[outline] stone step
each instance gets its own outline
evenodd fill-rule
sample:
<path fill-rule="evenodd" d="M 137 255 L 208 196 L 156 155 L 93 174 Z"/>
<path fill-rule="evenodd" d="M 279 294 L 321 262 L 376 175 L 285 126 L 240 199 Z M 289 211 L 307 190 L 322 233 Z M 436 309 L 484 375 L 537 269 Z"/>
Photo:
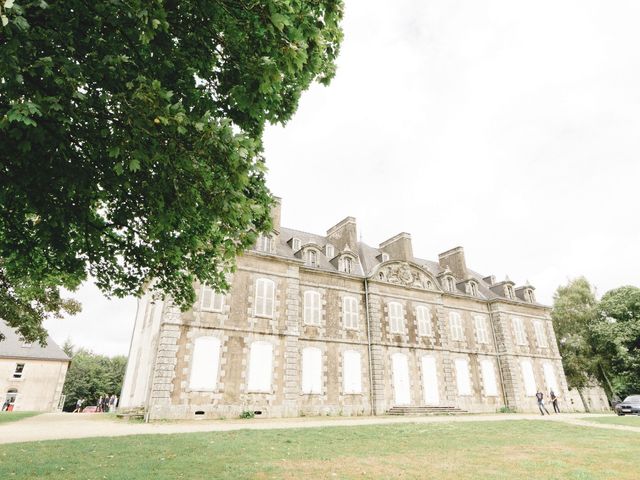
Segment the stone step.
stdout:
<path fill-rule="evenodd" d="M 468 412 L 457 407 L 451 406 L 427 406 L 411 405 L 409 406 L 394 406 L 387 411 L 387 415 L 404 416 L 408 416 L 412 415 L 416 416 L 423 415 L 446 415 L 463 414 Z"/>

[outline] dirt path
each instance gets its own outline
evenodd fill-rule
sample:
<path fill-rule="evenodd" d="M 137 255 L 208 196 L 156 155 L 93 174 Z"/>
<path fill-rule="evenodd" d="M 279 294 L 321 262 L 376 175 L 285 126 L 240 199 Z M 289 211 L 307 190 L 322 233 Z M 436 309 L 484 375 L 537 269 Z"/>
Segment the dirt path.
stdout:
<path fill-rule="evenodd" d="M 144 434 L 164 434 L 198 432 L 228 431 L 244 429 L 273 429 L 368 425 L 381 424 L 463 422 L 519 420 L 557 421 L 585 427 L 602 428 L 640 432 L 640 427 L 603 424 L 585 421 L 584 417 L 611 416 L 611 414 L 598 415 L 590 414 L 564 414 L 542 417 L 536 414 L 496 414 L 422 417 L 314 417 L 275 419 L 189 421 L 148 423 L 131 423 L 96 414 L 48 413 L 0 425 L 0 444 L 59 439 L 72 439 L 92 437 L 137 435 Z"/>

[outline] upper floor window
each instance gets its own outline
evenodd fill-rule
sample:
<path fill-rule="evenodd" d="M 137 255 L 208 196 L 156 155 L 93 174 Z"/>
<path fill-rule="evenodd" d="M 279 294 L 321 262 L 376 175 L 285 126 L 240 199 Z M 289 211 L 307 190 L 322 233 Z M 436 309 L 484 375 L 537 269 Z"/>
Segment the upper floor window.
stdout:
<path fill-rule="evenodd" d="M 464 334 L 464 330 L 461 317 L 459 313 L 455 312 L 450 312 L 449 317 L 450 321 L 451 339 L 455 341 L 463 341 L 465 338 Z"/>
<path fill-rule="evenodd" d="M 264 252 L 272 252 L 273 248 L 273 240 L 271 236 L 267 235 L 260 235 L 258 238 L 257 246 L 257 250 Z"/>
<path fill-rule="evenodd" d="M 24 363 L 17 363 L 13 374 L 13 378 L 18 379 L 23 377 L 23 376 L 25 365 Z"/>
<path fill-rule="evenodd" d="M 320 325 L 321 311 L 321 297 L 319 292 L 313 291 L 305 291 L 304 296 L 304 323 L 311 325 Z"/>
<path fill-rule="evenodd" d="M 256 316 L 273 317 L 274 309 L 274 304 L 275 284 L 271 279 L 260 278 L 256 280 L 255 303 L 254 311 Z"/>
<path fill-rule="evenodd" d="M 477 342 L 481 344 L 489 344 L 489 336 L 487 326 L 486 318 L 483 316 L 475 316 L 474 318 L 476 330 Z"/>
<path fill-rule="evenodd" d="M 507 298 L 513 300 L 515 297 L 513 286 L 509 285 L 506 285 L 506 294 Z"/>
<path fill-rule="evenodd" d="M 512 323 L 513 321 L 513 327 L 516 343 L 516 344 L 521 345 L 526 345 L 527 341 L 524 326 L 522 319 L 518 318 L 513 318 Z"/>
<path fill-rule="evenodd" d="M 327 258 L 332 259 L 335 255 L 335 250 L 333 245 L 329 244 L 328 243 L 325 247 L 325 254 Z"/>
<path fill-rule="evenodd" d="M 353 269 L 353 262 L 352 258 L 345 256 L 340 259 L 339 265 L 341 266 L 340 271 L 347 273 L 352 273 Z"/>
<path fill-rule="evenodd" d="M 220 293 L 216 292 L 211 288 L 203 284 L 201 291 L 201 310 L 206 311 L 211 311 L 220 312 L 223 310 L 224 302 L 224 295 Z"/>
<path fill-rule="evenodd" d="M 544 348 L 548 347 L 547 337 L 546 336 L 543 323 L 540 321 L 534 321 L 534 330 L 536 339 L 537 347 Z"/>
<path fill-rule="evenodd" d="M 404 319 L 403 308 L 401 304 L 397 302 L 390 302 L 388 305 L 388 312 L 390 328 L 390 332 L 393 334 L 400 334 L 404 333 Z"/>
<path fill-rule="evenodd" d="M 343 297 L 343 322 L 344 328 L 351 329 L 358 329 L 358 303 L 356 298 L 352 297 Z"/>
<path fill-rule="evenodd" d="M 381 261 L 384 262 L 388 261 L 389 259 L 390 258 L 388 253 L 382 253 L 381 256 Z"/>
<path fill-rule="evenodd" d="M 318 260 L 317 253 L 314 249 L 310 249 L 305 252 L 305 263 L 307 266 L 316 267 L 318 266 Z"/>
<path fill-rule="evenodd" d="M 453 277 L 448 276 L 444 278 L 444 287 L 446 291 L 453 292 L 455 291 L 455 283 Z"/>
<path fill-rule="evenodd" d="M 433 332 L 432 328 L 430 311 L 427 306 L 420 305 L 416 307 L 416 313 L 418 328 L 418 336 L 433 336 Z"/>
<path fill-rule="evenodd" d="M 294 252 L 297 252 L 301 247 L 301 240 L 297 238 L 292 238 L 292 248 Z"/>
<path fill-rule="evenodd" d="M 469 282 L 468 285 L 468 291 L 470 295 L 474 296 L 478 296 L 478 287 L 476 283 L 474 282 Z"/>
<path fill-rule="evenodd" d="M 525 291 L 525 298 L 527 302 L 531 303 L 535 303 L 535 297 L 534 292 L 532 289 L 528 289 L 526 290 Z"/>

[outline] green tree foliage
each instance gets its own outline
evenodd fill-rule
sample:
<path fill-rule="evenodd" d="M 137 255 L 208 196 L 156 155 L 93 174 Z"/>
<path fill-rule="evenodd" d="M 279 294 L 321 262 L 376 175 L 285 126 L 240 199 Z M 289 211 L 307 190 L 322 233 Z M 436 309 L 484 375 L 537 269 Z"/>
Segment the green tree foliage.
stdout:
<path fill-rule="evenodd" d="M 558 287 L 554 295 L 553 308 L 551 315 L 560 353 L 562 357 L 563 365 L 569 387 L 580 390 L 588 385 L 596 371 L 589 329 L 597 314 L 597 302 L 593 288 L 583 276 L 571 281 L 567 285 Z"/>
<path fill-rule="evenodd" d="M 151 278 L 159 293 L 170 296 L 185 309 L 194 302 L 193 281 L 197 280 L 225 289 L 225 273 L 233 268 L 235 255 L 255 242 L 258 233 L 269 230 L 272 198 L 265 185 L 262 133 L 266 123 L 286 122 L 296 110 L 301 93 L 315 80 L 325 84 L 332 78 L 342 34 L 339 25 L 342 15 L 342 0 L 168 0 L 164 2 L 108 0 L 82 1 L 0 0 L 0 314 L 27 339 L 43 341 L 42 318 L 78 308 L 60 297 L 59 286 L 74 290 L 90 274 L 106 295 L 139 294 Z"/>
<path fill-rule="evenodd" d="M 604 294 L 598 305 L 598 316 L 592 324 L 591 331 L 595 350 L 604 361 L 602 366 L 603 374 L 609 373 L 614 390 L 621 396 L 634 393 L 640 393 L 640 288 L 629 286 L 625 286 L 611 290 Z"/>
<path fill-rule="evenodd" d="M 84 349 L 80 349 L 74 352 L 72 347 L 72 362 L 67 374 L 62 394 L 66 395 L 64 409 L 71 412 L 74 408 L 76 401 L 83 397 L 86 401 L 84 405 L 95 405 L 101 395 L 109 395 L 113 394 L 120 395 L 127 361 L 125 356 L 108 357 L 96 354 Z M 65 347 L 69 346 L 65 342 Z"/>

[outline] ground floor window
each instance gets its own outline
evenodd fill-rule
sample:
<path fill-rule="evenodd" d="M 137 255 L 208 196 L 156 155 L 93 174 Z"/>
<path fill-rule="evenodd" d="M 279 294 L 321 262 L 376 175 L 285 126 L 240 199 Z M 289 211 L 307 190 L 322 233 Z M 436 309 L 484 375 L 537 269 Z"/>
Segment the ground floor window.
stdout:
<path fill-rule="evenodd" d="M 309 394 L 320 394 L 322 391 L 322 353 L 319 348 L 311 347 L 302 349 L 302 393 Z"/>
<path fill-rule="evenodd" d="M 199 390 L 204 391 L 216 389 L 219 365 L 220 349 L 220 341 L 217 337 L 203 336 L 195 339 L 193 352 L 189 388 L 193 390 Z"/>
<path fill-rule="evenodd" d="M 424 356 L 421 358 L 422 366 L 422 373 L 423 387 L 424 401 L 426 405 L 437 405 L 439 402 L 439 395 L 437 375 L 436 362 L 435 357 L 429 356 Z"/>
<path fill-rule="evenodd" d="M 486 359 L 481 361 L 482 381 L 483 379 L 484 395 L 487 396 L 498 396 L 498 391 L 495 372 L 494 361 Z"/>
<path fill-rule="evenodd" d="M 5 400 L 3 403 L 2 407 L 2 411 L 12 411 L 14 408 L 15 403 L 17 398 L 18 392 L 16 388 L 9 388 L 5 396 Z"/>
<path fill-rule="evenodd" d="M 345 394 L 360 394 L 362 391 L 362 382 L 361 359 L 360 353 L 356 351 L 345 351 L 343 354 L 343 390 Z"/>
<path fill-rule="evenodd" d="M 470 378 L 469 365 L 467 359 L 456 359 L 455 362 L 456 378 L 458 393 L 460 395 L 472 395 L 472 391 L 471 387 Z"/>
<path fill-rule="evenodd" d="M 273 344 L 263 341 L 256 341 L 251 344 L 250 350 L 249 361 L 248 382 L 247 387 L 249 392 L 255 392 L 270 393 L 272 389 L 273 349 Z"/>

